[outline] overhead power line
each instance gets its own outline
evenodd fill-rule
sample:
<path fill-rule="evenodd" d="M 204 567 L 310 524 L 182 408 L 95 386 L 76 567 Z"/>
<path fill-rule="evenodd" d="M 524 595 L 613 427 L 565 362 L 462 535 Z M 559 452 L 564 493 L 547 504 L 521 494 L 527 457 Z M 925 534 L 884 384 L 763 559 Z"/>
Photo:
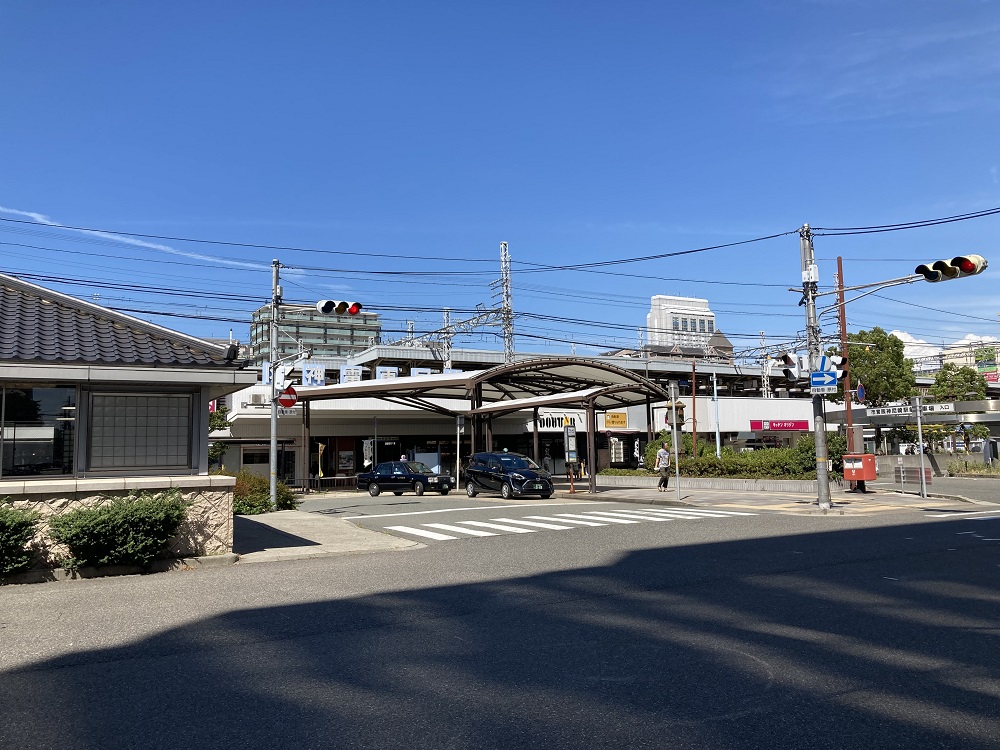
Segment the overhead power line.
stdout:
<path fill-rule="evenodd" d="M 931 219 L 883 225 L 877 225 L 865 227 L 844 227 L 840 228 L 824 227 L 812 227 L 812 235 L 843 235 L 877 233 L 915 229 L 980 218 L 1000 214 L 1000 206 L 988 209 L 950 216 Z"/>

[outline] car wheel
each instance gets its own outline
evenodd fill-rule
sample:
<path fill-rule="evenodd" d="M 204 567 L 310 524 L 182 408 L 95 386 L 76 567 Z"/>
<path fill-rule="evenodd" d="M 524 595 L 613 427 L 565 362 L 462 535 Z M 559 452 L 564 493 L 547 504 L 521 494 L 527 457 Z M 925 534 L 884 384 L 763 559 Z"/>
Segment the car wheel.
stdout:
<path fill-rule="evenodd" d="M 466 492 L 469 497 L 475 497 L 478 493 L 473 482 L 469 481 L 466 486 Z"/>
<path fill-rule="evenodd" d="M 374 497 L 379 495 L 381 491 L 380 488 L 376 483 L 373 482 L 369 484 L 368 490 L 370 495 Z"/>
<path fill-rule="evenodd" d="M 414 481 L 414 491 L 417 496 L 422 496 L 424 493 L 424 484 L 420 481 Z"/>
<path fill-rule="evenodd" d="M 395 491 L 392 493 L 396 496 L 400 496 L 404 493 L 401 491 Z"/>
<path fill-rule="evenodd" d="M 450 491 L 451 490 L 447 488 L 441 490 L 440 493 L 443 496 L 448 495 Z"/>
<path fill-rule="evenodd" d="M 505 499 L 510 499 L 513 493 L 510 483 L 504 482 L 501 487 L 501 496 Z"/>

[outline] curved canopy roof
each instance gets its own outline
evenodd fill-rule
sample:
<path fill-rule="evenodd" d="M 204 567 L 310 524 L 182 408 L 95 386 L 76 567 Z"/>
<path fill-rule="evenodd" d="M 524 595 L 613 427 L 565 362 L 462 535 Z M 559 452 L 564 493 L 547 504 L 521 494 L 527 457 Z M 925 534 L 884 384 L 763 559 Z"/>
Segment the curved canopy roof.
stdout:
<path fill-rule="evenodd" d="M 500 414 L 543 406 L 567 405 L 590 406 L 599 411 L 647 403 L 647 398 L 653 401 L 670 401 L 670 396 L 666 389 L 638 374 L 604 362 L 566 357 L 526 360 L 478 371 L 374 380 L 315 387 L 302 387 L 297 389 L 300 400 L 309 401 L 344 398 L 370 397 L 451 415 Z M 481 404 L 477 398 L 477 393 L 481 393 Z"/>

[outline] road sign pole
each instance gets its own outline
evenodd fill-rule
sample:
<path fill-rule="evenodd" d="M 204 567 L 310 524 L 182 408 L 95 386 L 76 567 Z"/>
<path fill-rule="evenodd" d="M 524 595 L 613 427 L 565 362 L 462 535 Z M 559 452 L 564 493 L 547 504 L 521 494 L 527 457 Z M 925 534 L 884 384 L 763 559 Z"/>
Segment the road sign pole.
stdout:
<path fill-rule="evenodd" d="M 911 403 L 916 411 L 918 435 L 919 468 L 920 476 L 920 494 L 922 498 L 926 498 L 927 494 L 925 472 L 925 463 L 922 433 L 922 417 L 921 396 L 916 396 L 911 399 Z"/>
<path fill-rule="evenodd" d="M 270 507 L 272 511 L 277 509 L 277 481 L 278 445 L 277 437 L 278 409 L 275 378 L 278 365 L 278 323 L 277 319 L 280 303 L 281 290 L 279 284 L 279 274 L 280 262 L 275 258 L 272 262 L 272 298 L 270 308 L 270 349 L 269 376 L 270 386 L 270 410 L 269 499 Z"/>
<path fill-rule="evenodd" d="M 803 288 L 803 300 L 806 310 L 806 327 L 810 372 L 820 372 L 821 342 L 815 299 L 818 289 L 818 268 L 815 263 L 811 231 L 808 224 L 804 224 L 800 231 L 800 250 Z M 823 407 L 823 396 L 814 392 L 812 396 L 813 404 L 814 432 L 818 493 L 818 507 L 824 512 L 831 509 L 829 478 L 829 461 L 826 436 L 826 425 Z"/>

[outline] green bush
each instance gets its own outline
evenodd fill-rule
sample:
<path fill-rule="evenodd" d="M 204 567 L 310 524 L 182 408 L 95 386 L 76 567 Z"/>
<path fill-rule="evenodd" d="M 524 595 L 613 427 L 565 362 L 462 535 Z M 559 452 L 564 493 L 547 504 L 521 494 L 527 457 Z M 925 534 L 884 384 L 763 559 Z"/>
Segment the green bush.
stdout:
<path fill-rule="evenodd" d="M 142 492 L 122 498 L 116 498 L 101 506 L 70 511 L 49 521 L 50 534 L 54 540 L 67 546 L 71 556 L 61 561 L 63 566 L 70 569 L 84 567 L 110 565 L 133 565 L 146 568 L 158 553 L 164 550 L 185 516 L 188 505 L 184 501 L 178 488 L 157 494 Z"/>
<path fill-rule="evenodd" d="M 803 435 L 793 448 L 773 448 L 737 453 L 727 446 L 722 449 L 720 458 L 714 455 L 714 445 L 708 446 L 699 441 L 699 457 L 682 454 L 680 460 L 680 475 L 689 477 L 798 480 L 816 478 L 816 464 L 814 440 L 812 435 Z M 829 432 L 827 440 L 829 454 L 833 463 L 833 476 L 843 472 L 843 454 L 846 450 L 846 437 Z M 655 453 L 663 442 L 670 443 L 670 434 L 662 430 L 656 440 L 647 446 L 646 455 L 647 466 L 655 466 Z M 652 469 L 648 471 L 606 470 L 601 474 L 629 474 L 641 476 L 648 476 L 656 473 Z M 682 446 L 690 452 L 690 435 L 683 435 Z"/>
<path fill-rule="evenodd" d="M 34 536 L 36 523 L 40 516 L 35 512 L 16 509 L 9 505 L 0 505 L 0 577 L 4 577 L 12 573 L 28 569 L 33 565 L 33 553 L 26 547 Z"/>
<path fill-rule="evenodd" d="M 252 515 L 270 512 L 270 482 L 269 477 L 263 477 L 245 470 L 235 474 L 227 471 L 219 472 L 225 475 L 236 477 L 236 483 L 233 490 L 233 513 L 239 515 Z M 276 500 L 277 510 L 292 510 L 296 508 L 297 502 L 293 493 L 284 483 L 279 481 L 277 485 Z"/>

